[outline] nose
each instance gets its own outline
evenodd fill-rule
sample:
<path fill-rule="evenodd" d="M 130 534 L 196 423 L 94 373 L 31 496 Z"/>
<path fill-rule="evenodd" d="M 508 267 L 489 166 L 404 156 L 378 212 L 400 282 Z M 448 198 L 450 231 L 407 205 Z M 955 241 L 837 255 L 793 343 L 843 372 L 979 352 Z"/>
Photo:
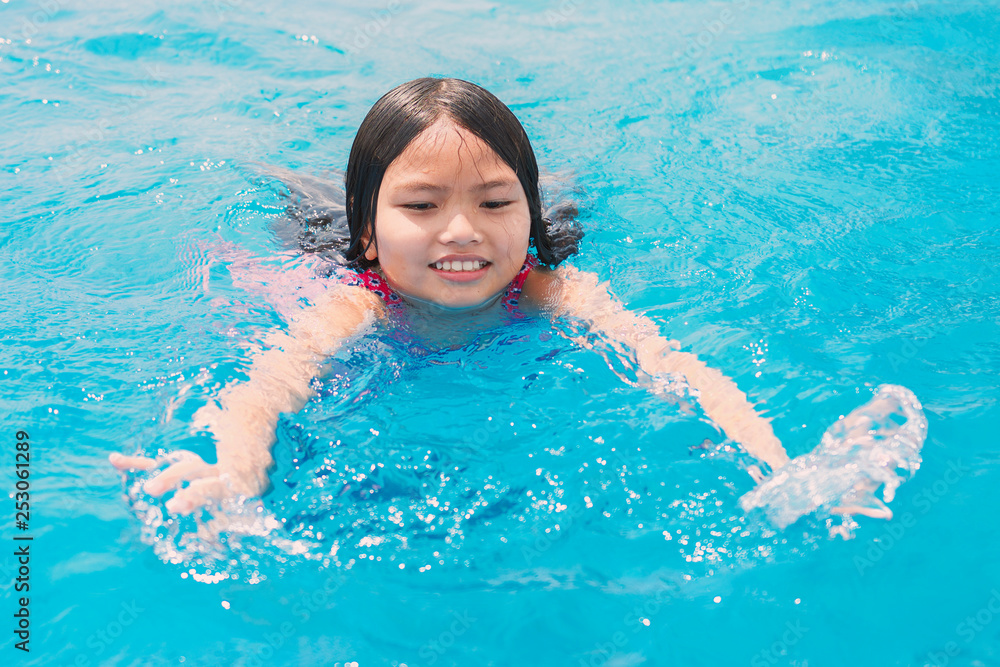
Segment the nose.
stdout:
<path fill-rule="evenodd" d="M 467 215 L 463 212 L 456 212 L 449 220 L 447 225 L 442 234 L 440 239 L 443 243 L 463 245 L 473 243 L 477 243 L 482 240 L 479 231 Z"/>

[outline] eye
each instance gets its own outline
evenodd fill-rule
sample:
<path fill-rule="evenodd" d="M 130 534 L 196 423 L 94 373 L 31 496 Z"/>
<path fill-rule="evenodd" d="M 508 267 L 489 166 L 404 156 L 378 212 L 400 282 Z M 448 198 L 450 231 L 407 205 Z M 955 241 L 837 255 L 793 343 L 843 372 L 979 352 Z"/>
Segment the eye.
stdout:
<path fill-rule="evenodd" d="M 500 209 L 509 205 L 514 202 L 509 200 L 491 200 L 483 203 L 481 206 L 485 208 L 493 210 Z"/>
<path fill-rule="evenodd" d="M 417 203 L 413 203 L 403 204 L 402 207 L 410 210 L 419 211 L 425 211 L 430 209 L 434 207 L 434 204 L 427 202 L 419 202 Z"/>

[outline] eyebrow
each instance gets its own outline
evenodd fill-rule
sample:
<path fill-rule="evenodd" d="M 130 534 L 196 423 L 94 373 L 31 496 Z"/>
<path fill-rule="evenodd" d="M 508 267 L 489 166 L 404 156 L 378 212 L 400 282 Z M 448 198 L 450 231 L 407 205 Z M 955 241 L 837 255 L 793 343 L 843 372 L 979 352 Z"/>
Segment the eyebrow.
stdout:
<path fill-rule="evenodd" d="M 447 187 L 419 181 L 414 181 L 412 182 L 404 183 L 394 188 L 395 191 L 403 193 L 413 193 L 429 191 L 432 192 L 445 192 L 449 190 Z"/>
<path fill-rule="evenodd" d="M 393 188 L 396 192 L 407 193 L 427 192 L 442 193 L 450 191 L 449 187 L 422 181 L 410 181 Z M 509 179 L 496 179 L 474 186 L 473 191 L 478 192 L 486 191 L 499 187 L 512 187 L 518 184 L 518 181 Z"/>
<path fill-rule="evenodd" d="M 495 179 L 491 181 L 483 183 L 472 189 L 478 192 L 489 190 L 498 187 L 512 187 L 518 184 L 517 180 L 503 179 Z"/>

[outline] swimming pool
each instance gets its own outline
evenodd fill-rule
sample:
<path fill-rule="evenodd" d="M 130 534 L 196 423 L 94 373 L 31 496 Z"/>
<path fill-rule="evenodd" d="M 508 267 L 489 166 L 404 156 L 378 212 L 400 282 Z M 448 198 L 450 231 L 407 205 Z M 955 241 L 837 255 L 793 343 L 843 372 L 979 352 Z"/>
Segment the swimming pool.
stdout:
<path fill-rule="evenodd" d="M 990 510 L 996 482 L 1000 311 L 998 9 L 996 2 L 625 3 L 380 3 L 364 8 L 305 2 L 293 9 L 246 1 L 78 4 L 11 0 L 1 4 L 2 140 L 3 398 L 9 493 L 13 494 L 16 431 L 30 434 L 32 487 L 30 602 L 31 653 L 20 653 L 12 624 L 3 637 L 3 664 L 46 665 L 487 665 L 992 665 L 1000 662 L 997 527 Z M 467 340 L 462 348 L 417 357 L 385 338 L 366 339 L 336 360 L 317 400 L 280 424 L 275 487 L 256 523 L 220 543 L 186 540 L 194 522 L 169 523 L 106 464 L 107 452 L 186 447 L 209 453 L 211 444 L 186 426 L 215 389 L 244 372 L 246 351 L 309 286 L 300 259 L 284 254 L 273 230 L 286 213 L 280 191 L 256 177 L 258 162 L 320 175 L 344 166 L 354 130 L 373 101 L 395 83 L 426 74 L 452 75 L 480 82 L 509 104 L 525 124 L 543 167 L 578 187 L 587 238 L 575 265 L 598 273 L 622 299 L 739 383 L 774 419 L 776 432 L 793 455 L 812 450 L 823 430 L 886 382 L 908 386 L 922 401 L 930 424 L 922 468 L 896 495 L 894 521 L 860 520 L 853 540 L 830 539 L 823 518 L 805 519 L 778 533 L 743 513 L 737 501 L 753 484 L 710 424 L 626 381 L 629 370 L 566 340 L 560 327 L 532 320 Z M 18 610 L 13 497 L 0 566 L 7 623 Z"/>

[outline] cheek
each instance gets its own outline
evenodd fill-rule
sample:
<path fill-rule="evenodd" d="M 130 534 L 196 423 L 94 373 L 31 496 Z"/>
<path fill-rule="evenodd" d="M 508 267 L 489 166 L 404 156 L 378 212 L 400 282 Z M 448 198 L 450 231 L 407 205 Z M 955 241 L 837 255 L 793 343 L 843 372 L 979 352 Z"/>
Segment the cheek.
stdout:
<path fill-rule="evenodd" d="M 421 234 L 421 230 L 404 216 L 395 211 L 390 210 L 378 215 L 376 220 L 375 231 L 380 250 L 384 249 L 387 251 L 416 242 Z"/>
<path fill-rule="evenodd" d="M 509 227 L 511 235 L 511 244 L 514 248 L 518 248 L 522 247 L 527 248 L 529 244 L 529 239 L 531 232 L 530 215 L 526 205 L 523 210 L 519 211 Z"/>
<path fill-rule="evenodd" d="M 519 212 L 506 218 L 497 230 L 495 241 L 497 249 L 501 251 L 506 258 L 504 263 L 509 270 L 516 271 L 520 269 L 530 246 L 530 218 L 526 210 L 523 213 Z"/>

